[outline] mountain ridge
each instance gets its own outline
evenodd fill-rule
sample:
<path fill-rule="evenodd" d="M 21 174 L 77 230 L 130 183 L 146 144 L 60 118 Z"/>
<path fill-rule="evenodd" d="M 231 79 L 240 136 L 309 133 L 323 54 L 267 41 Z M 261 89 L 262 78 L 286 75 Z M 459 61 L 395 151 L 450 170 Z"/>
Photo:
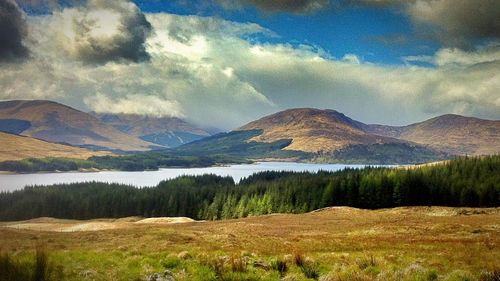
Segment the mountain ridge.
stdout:
<path fill-rule="evenodd" d="M 54 157 L 67 158 L 86 159 L 93 156 L 100 156 L 111 155 L 111 152 L 98 151 L 94 151 L 87 149 L 61 144 L 52 143 L 26 136 L 22 136 L 3 132 L 0 132 L 0 143 L 2 144 L 0 147 L 0 161 L 15 160 L 20 160 L 28 158 L 37 158 Z"/>
<path fill-rule="evenodd" d="M 14 100 L 10 101 L 0 102 L 0 120 L 6 120 L 17 121 L 30 123 L 29 127 L 17 133 L 19 134 L 32 137 L 55 143 L 65 143 L 76 146 L 95 148 L 106 150 L 141 151 L 149 150 L 153 144 L 123 133 L 110 126 L 103 123 L 89 114 L 57 102 L 42 100 Z M 4 122 L 3 126 L 9 124 Z"/>
<path fill-rule="evenodd" d="M 110 125 L 123 132 L 134 136 L 146 141 L 162 146 L 171 148 L 210 136 L 210 133 L 186 121 L 176 117 L 158 117 L 146 115 L 132 114 L 123 114 L 101 113 L 89 112 L 103 122 Z"/>
<path fill-rule="evenodd" d="M 392 126 L 372 124 L 363 126 L 363 129 L 369 133 L 396 138 L 428 146 L 438 150 L 457 155 L 484 155 L 500 153 L 500 120 L 490 120 L 464 116 L 455 114 L 446 114 L 404 126 Z"/>
<path fill-rule="evenodd" d="M 249 123 L 237 129 L 241 131 L 248 130 L 259 129 L 263 129 L 263 134 L 251 139 L 255 141 L 270 142 L 286 138 L 292 139 L 291 144 L 284 149 L 303 151 L 314 153 L 338 150 L 354 144 L 370 144 L 393 143 L 402 143 L 397 139 L 384 136 L 372 135 L 362 130 L 363 123 L 356 121 L 337 111 L 329 109 L 324 110 L 311 108 L 298 108 L 296 109 L 290 109 L 278 112 Z"/>

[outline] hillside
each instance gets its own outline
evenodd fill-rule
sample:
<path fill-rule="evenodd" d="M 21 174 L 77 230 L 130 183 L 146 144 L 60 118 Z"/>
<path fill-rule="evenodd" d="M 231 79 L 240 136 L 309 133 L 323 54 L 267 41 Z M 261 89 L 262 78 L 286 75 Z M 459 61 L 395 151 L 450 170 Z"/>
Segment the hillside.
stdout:
<path fill-rule="evenodd" d="M 25 101 L 18 100 L 16 101 L 10 101 L 0 102 L 0 131 L 4 131 L 45 140 L 51 142 L 64 143 L 72 145 L 92 148 L 131 151 L 141 151 L 148 150 L 154 145 L 138 138 L 124 133 L 102 122 L 93 116 L 64 105 L 54 102 L 41 100 Z"/>
<path fill-rule="evenodd" d="M 134 136 L 146 141 L 166 147 L 176 147 L 211 135 L 206 131 L 191 124 L 181 119 L 174 117 L 159 117 L 130 114 L 105 114 L 91 113 L 95 116 L 105 123 L 106 123 L 123 132 Z"/>
<path fill-rule="evenodd" d="M 399 127 L 379 125 L 366 125 L 362 128 L 367 132 L 383 136 L 396 138 L 430 146 L 432 148 L 456 155 L 479 155 L 496 154 L 500 153 L 500 121 L 487 120 L 476 118 L 449 114 L 430 119 L 419 123 Z"/>
<path fill-rule="evenodd" d="M 271 142 L 259 142 L 252 139 L 262 134 L 262 130 L 247 130 L 245 131 L 234 131 L 226 133 L 220 133 L 179 147 L 173 150 L 175 153 L 183 155 L 201 155 L 224 156 L 255 159 L 284 158 L 298 160 L 310 157 L 308 153 L 299 151 L 283 150 L 290 145 L 291 139 L 282 139 Z"/>
<path fill-rule="evenodd" d="M 277 159 L 303 160 L 307 161 L 349 163 L 380 164 L 401 164 L 420 163 L 448 158 L 448 155 L 414 143 L 393 138 L 368 133 L 361 129 L 366 125 L 360 122 L 350 119 L 343 114 L 333 110 L 324 110 L 304 108 L 285 110 L 250 123 L 232 132 L 215 135 L 180 147 L 174 150 L 177 153 L 192 155 L 230 155 L 260 160 Z"/>
<path fill-rule="evenodd" d="M 19 160 L 27 158 L 33 158 L 56 157 L 69 158 L 86 159 L 92 156 L 100 156 L 109 155 L 112 153 L 99 151 L 94 151 L 82 148 L 75 147 L 67 145 L 57 144 L 47 142 L 29 137 L 21 136 L 0 132 L 0 143 L 2 144 L 0 147 L 0 161 L 13 160 Z"/>
<path fill-rule="evenodd" d="M 272 142 L 283 139 L 292 139 L 291 144 L 284 149 L 293 150 L 308 152 L 325 152 L 338 150 L 350 145 L 363 144 L 401 143 L 401 141 L 391 138 L 367 133 L 361 129 L 360 123 L 349 118 L 343 114 L 333 110 L 324 110 L 306 108 L 292 109 L 279 112 L 250 123 L 237 130 L 251 130 L 258 129 L 263 130 L 262 134 L 253 138 L 254 141 L 267 142 Z"/>

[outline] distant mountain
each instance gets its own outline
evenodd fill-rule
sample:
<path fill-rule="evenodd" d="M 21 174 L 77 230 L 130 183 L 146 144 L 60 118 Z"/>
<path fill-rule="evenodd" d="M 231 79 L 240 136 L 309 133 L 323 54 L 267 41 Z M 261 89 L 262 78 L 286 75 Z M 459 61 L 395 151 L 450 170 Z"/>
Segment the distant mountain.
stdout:
<path fill-rule="evenodd" d="M 262 134 L 262 130 L 247 130 L 245 131 L 234 131 L 226 133 L 220 133 L 179 147 L 173 150 L 177 154 L 185 155 L 235 157 L 242 159 L 281 159 L 285 158 L 293 160 L 299 160 L 309 158 L 309 154 L 299 151 L 283 150 L 291 144 L 291 139 L 283 139 L 271 142 L 262 142 L 250 140 L 253 138 Z"/>
<path fill-rule="evenodd" d="M 307 108 L 287 110 L 270 115 L 248 124 L 232 132 L 220 134 L 180 147 L 175 151 L 186 154 L 207 154 L 232 155 L 246 157 L 253 159 L 286 158 L 330 162 L 370 163 L 375 164 L 410 163 L 418 163 L 447 158 L 447 155 L 418 144 L 390 137 L 372 134 L 362 130 L 367 125 L 351 119 L 343 114 L 333 110 L 323 110 Z"/>
<path fill-rule="evenodd" d="M 95 116 L 105 123 L 106 123 L 123 132 L 134 136 L 146 141 L 170 148 L 175 147 L 206 137 L 210 135 L 208 132 L 181 119 L 174 117 L 159 117 L 129 114 L 113 114 L 103 113 L 105 114 L 91 113 Z"/>
<path fill-rule="evenodd" d="M 0 161 L 13 160 L 19 160 L 27 158 L 63 157 L 68 158 L 86 159 L 92 156 L 100 156 L 109 155 L 112 153 L 100 151 L 94 151 L 82 148 L 67 145 L 51 143 L 40 140 L 30 137 L 20 136 L 12 134 L 0 132 Z"/>
<path fill-rule="evenodd" d="M 366 125 L 362 126 L 363 130 L 369 133 L 383 136 L 396 138 L 420 144 L 426 145 L 435 149 L 456 155 L 479 155 L 496 154 L 500 153 L 500 121 L 487 120 L 476 118 L 449 114 L 430 119 L 423 122 L 400 127 L 380 125 Z"/>
<path fill-rule="evenodd" d="M 155 145 L 130 135 L 126 134 L 103 122 L 91 115 L 52 101 L 38 100 L 25 101 L 20 100 L 0 102 L 0 131 L 12 133 L 44 140 L 49 142 L 70 144 L 71 145 L 91 148 L 130 151 L 143 151 L 151 149 Z"/>
<path fill-rule="evenodd" d="M 333 110 L 323 110 L 307 108 L 300 108 L 298 109 L 292 109 L 279 112 L 250 123 L 238 129 L 242 131 L 249 130 L 263 130 L 262 134 L 253 138 L 254 141 L 267 142 L 276 141 L 282 139 L 292 139 L 292 143 L 284 149 L 291 150 L 295 150 L 307 152 L 325 152 L 338 150 L 347 146 L 355 144 L 371 144 L 394 143 L 401 143 L 402 141 L 392 138 L 370 134 L 362 130 L 362 123 L 352 120 L 343 114 Z"/>

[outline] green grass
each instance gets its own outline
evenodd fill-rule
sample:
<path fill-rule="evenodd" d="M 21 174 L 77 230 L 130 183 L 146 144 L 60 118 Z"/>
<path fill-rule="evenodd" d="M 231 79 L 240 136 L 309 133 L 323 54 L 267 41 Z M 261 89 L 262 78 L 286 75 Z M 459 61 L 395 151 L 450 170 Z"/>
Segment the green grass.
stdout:
<path fill-rule="evenodd" d="M 383 262 L 378 265 L 360 266 L 357 259 L 346 259 L 309 261 L 299 266 L 292 262 L 284 261 L 278 269 L 274 266 L 264 267 L 254 265 L 263 263 L 272 265 L 274 261 L 284 259 L 279 256 L 269 256 L 253 255 L 249 257 L 237 256 L 222 252 L 209 255 L 203 253 L 194 255 L 194 257 L 184 260 L 177 258 L 175 253 L 159 253 L 152 255 L 129 252 L 120 253 L 104 253 L 98 252 L 75 252 L 69 255 L 62 252 L 53 253 L 50 261 L 64 270 L 59 276 L 64 276 L 65 280 L 87 280 L 82 277 L 88 277 L 92 280 L 142 280 L 151 274 L 169 272 L 178 280 L 303 280 L 341 281 L 361 280 L 414 281 L 435 281 L 439 280 L 448 281 L 490 281 L 497 280 L 500 276 L 498 271 L 489 271 L 473 272 L 457 269 L 450 272 L 440 271 L 438 267 L 427 267 L 409 259 L 399 264 L 390 264 L 382 257 L 376 257 Z M 4 279 L 8 280 L 36 280 L 34 279 Z M 39 279 L 43 280 L 56 280 L 54 279 Z M 283 267 L 288 268 L 283 272 Z"/>
<path fill-rule="evenodd" d="M 33 272 L 35 261 L 34 244 L 46 244 L 47 265 L 67 280 L 143 280 L 151 274 L 169 272 L 178 280 L 305 280 L 338 281 L 342 280 L 433 281 L 499 281 L 500 269 L 496 261 L 500 258 L 498 230 L 493 227 L 498 221 L 500 214 L 492 208 L 483 213 L 461 215 L 458 209 L 455 214 L 445 214 L 455 209 L 434 207 L 429 209 L 420 207 L 392 209 L 373 211 L 344 208 L 302 215 L 275 215 L 234 220 L 214 221 L 169 225 L 138 225 L 131 222 L 116 222 L 120 228 L 112 230 L 68 233 L 15 229 L 0 227 L 0 244 L 4 249 L 2 257 L 8 256 L 16 264 Z M 32 280 L 24 277 L 18 280 Z M 24 270 L 16 270 L 20 275 Z"/>

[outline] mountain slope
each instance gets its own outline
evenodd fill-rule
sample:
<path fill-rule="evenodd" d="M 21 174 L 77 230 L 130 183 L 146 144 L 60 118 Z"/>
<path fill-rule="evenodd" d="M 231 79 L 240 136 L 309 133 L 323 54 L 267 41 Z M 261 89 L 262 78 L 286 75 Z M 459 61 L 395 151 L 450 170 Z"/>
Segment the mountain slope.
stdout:
<path fill-rule="evenodd" d="M 435 149 L 447 152 L 451 154 L 460 155 L 466 154 L 471 155 L 477 155 L 496 154 L 500 153 L 500 121 L 487 120 L 476 118 L 449 114 L 430 119 L 419 123 L 399 127 L 379 125 L 365 125 L 363 128 L 366 132 L 383 136 L 396 138 L 430 146 Z"/>
<path fill-rule="evenodd" d="M 283 139 L 292 139 L 291 144 L 284 149 L 295 150 L 307 152 L 325 152 L 338 150 L 350 145 L 363 144 L 402 143 L 402 141 L 392 138 L 370 134 L 362 130 L 362 123 L 353 120 L 347 117 L 343 114 L 333 110 L 323 110 L 307 108 L 302 108 L 298 109 L 292 109 L 279 112 L 250 123 L 237 130 L 253 130 L 258 129 L 263 130 L 262 134 L 251 139 L 255 141 L 266 142 L 271 142 Z"/>
<path fill-rule="evenodd" d="M 34 158 L 57 157 L 69 158 L 86 159 L 92 156 L 99 156 L 110 155 L 110 152 L 94 151 L 67 145 L 57 144 L 47 142 L 29 137 L 21 136 L 0 132 L 0 143 L 2 144 L 0 147 L 0 161 L 13 160 L 19 160 L 27 158 Z"/>
<path fill-rule="evenodd" d="M 67 106 L 54 102 L 41 100 L 25 101 L 10 101 L 0 102 L 0 130 L 32 137 L 52 142 L 65 143 L 78 146 L 130 151 L 142 151 L 150 149 L 152 144 L 122 132 L 109 125 L 103 123 L 95 117 Z"/>
<path fill-rule="evenodd" d="M 177 148 L 173 151 L 185 155 L 228 155 L 263 160 L 276 159 L 310 160 L 318 162 L 324 162 L 378 164 L 390 164 L 419 163 L 444 159 L 449 156 L 429 148 L 402 140 L 368 133 L 362 130 L 365 124 L 355 121 L 336 111 L 303 108 L 287 110 L 270 115 L 248 124 L 232 132 L 215 135 Z"/>
<path fill-rule="evenodd" d="M 91 113 L 95 116 L 105 123 L 106 123 L 123 132 L 137 137 L 143 140 L 170 148 L 191 142 L 209 136 L 210 134 L 204 130 L 193 125 L 181 119 L 173 117 L 158 117 L 130 114 L 105 114 Z"/>
<path fill-rule="evenodd" d="M 308 157 L 307 153 L 283 149 L 290 145 L 291 139 L 283 139 L 271 142 L 261 142 L 250 140 L 253 138 L 262 134 L 262 130 L 247 130 L 245 131 L 234 131 L 226 133 L 222 133 L 199 140 L 193 142 L 174 149 L 175 152 L 182 155 L 203 155 L 232 157 L 252 159 L 260 159 L 283 158 L 298 160 Z"/>

